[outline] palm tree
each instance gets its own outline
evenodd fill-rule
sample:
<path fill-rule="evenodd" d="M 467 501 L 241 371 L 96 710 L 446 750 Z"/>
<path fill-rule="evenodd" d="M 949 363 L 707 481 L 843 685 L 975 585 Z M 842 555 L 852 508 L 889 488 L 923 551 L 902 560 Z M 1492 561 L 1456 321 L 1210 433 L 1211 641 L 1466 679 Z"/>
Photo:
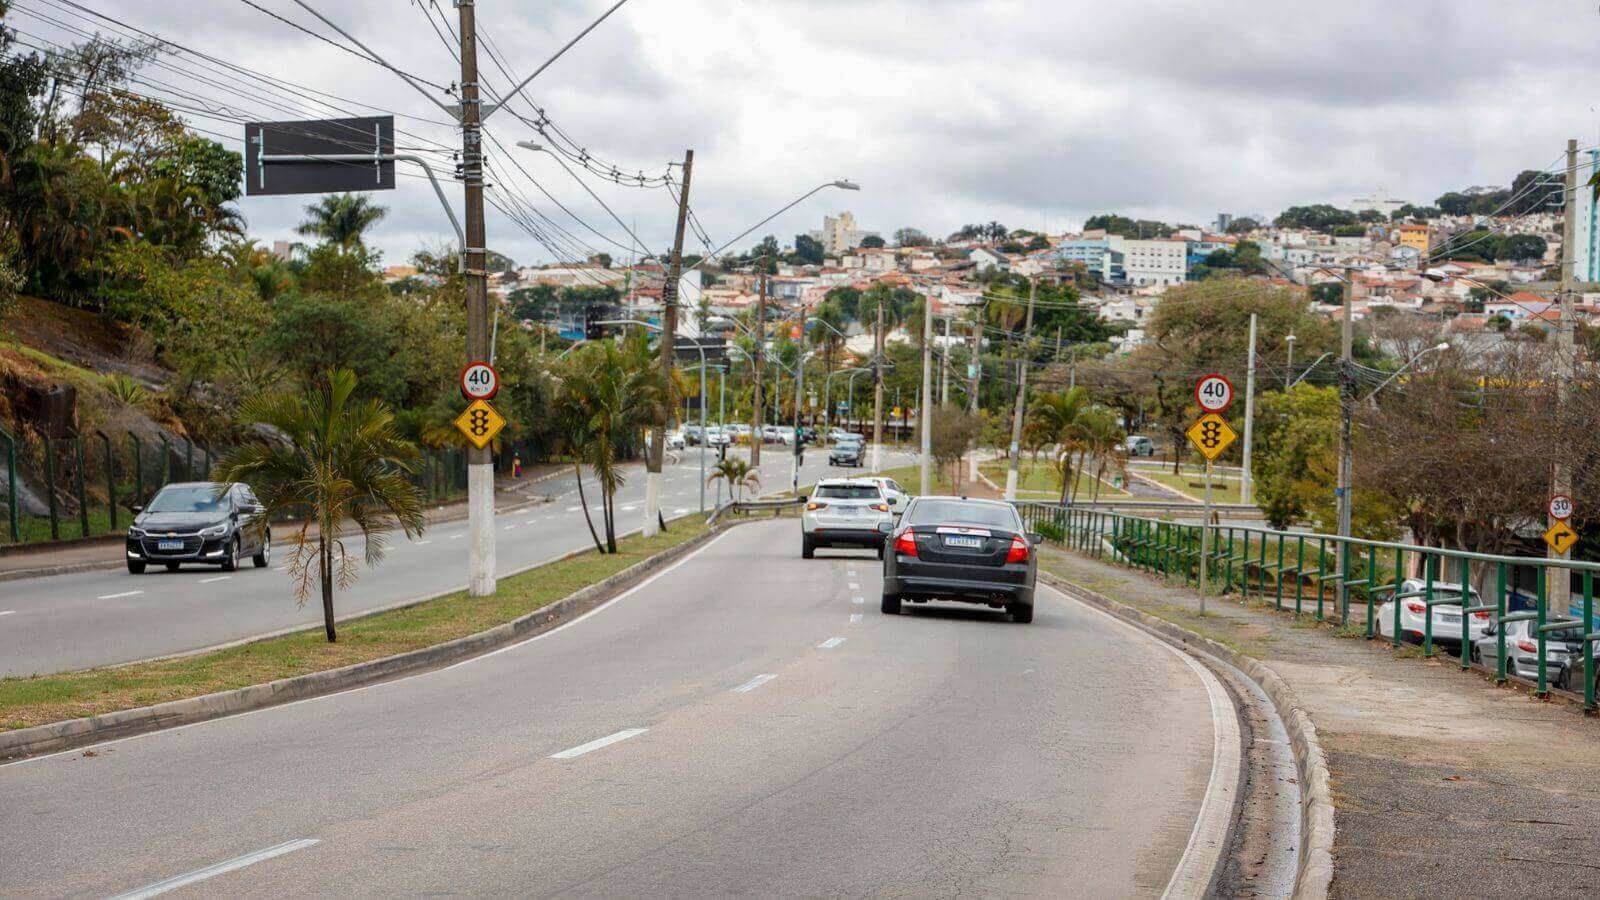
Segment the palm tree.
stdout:
<path fill-rule="evenodd" d="M 1063 477 L 1061 483 L 1061 502 L 1066 504 L 1071 479 L 1065 476 L 1075 470 L 1068 458 L 1072 452 L 1077 451 L 1081 460 L 1083 449 L 1077 427 L 1080 419 L 1089 405 L 1087 390 L 1076 387 L 1056 393 L 1045 392 L 1035 395 L 1029 407 L 1028 417 L 1049 440 L 1056 443 L 1058 459 L 1055 468 Z"/>
<path fill-rule="evenodd" d="M 289 569 L 301 604 L 308 597 L 314 570 L 321 592 L 327 641 L 336 642 L 333 587 L 348 588 L 356 579 L 356 563 L 338 533 L 346 519 L 356 527 L 365 543 L 365 562 L 371 567 L 383 559 L 387 533 L 397 525 L 408 538 L 422 533 L 425 524 L 422 494 L 408 478 L 419 456 L 415 446 L 400 436 L 391 412 L 382 402 L 353 400 L 358 377 L 344 368 L 329 373 L 307 394 L 258 395 L 244 402 L 239 420 L 264 436 L 235 448 L 220 463 L 220 481 L 250 483 L 270 516 L 299 506 L 312 512 L 293 533 Z"/>
<path fill-rule="evenodd" d="M 743 492 L 746 488 L 757 490 L 760 485 L 759 472 L 751 468 L 746 460 L 734 457 L 727 457 L 718 463 L 713 469 L 707 480 L 708 484 L 721 480 L 729 486 L 729 491 L 735 502 L 741 501 Z"/>
<path fill-rule="evenodd" d="M 1124 444 L 1125 433 L 1118 423 L 1117 416 L 1113 410 L 1100 406 L 1093 406 L 1084 411 L 1079 417 L 1075 430 L 1087 450 L 1096 459 L 1096 472 L 1092 492 L 1092 502 L 1097 501 L 1100 485 L 1108 465 L 1116 465 L 1119 469 L 1125 465 L 1119 452 Z"/>
<path fill-rule="evenodd" d="M 368 194 L 343 193 L 323 196 L 317 202 L 306 205 L 304 209 L 309 218 L 296 229 L 299 234 L 320 239 L 339 248 L 341 253 L 364 246 L 362 239 L 366 231 L 387 215 L 387 208 L 377 205 Z"/>

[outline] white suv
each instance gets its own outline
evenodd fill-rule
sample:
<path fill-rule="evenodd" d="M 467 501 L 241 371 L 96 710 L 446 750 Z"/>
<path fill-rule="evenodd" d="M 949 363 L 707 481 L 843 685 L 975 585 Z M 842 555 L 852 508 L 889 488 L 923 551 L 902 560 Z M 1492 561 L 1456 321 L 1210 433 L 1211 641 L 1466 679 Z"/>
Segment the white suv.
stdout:
<path fill-rule="evenodd" d="M 879 523 L 887 523 L 891 529 L 894 517 L 882 486 L 872 481 L 848 479 L 825 479 L 820 481 L 806 500 L 801 517 L 803 558 L 811 559 L 817 547 L 849 546 L 874 549 L 879 559 L 883 558 L 885 537 L 878 529 Z"/>

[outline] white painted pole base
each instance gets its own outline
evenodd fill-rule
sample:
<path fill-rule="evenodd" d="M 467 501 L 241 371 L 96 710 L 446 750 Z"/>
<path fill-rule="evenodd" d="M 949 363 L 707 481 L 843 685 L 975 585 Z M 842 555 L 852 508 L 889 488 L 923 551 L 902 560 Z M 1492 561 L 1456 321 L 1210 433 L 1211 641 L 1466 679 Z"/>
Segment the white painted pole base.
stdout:
<path fill-rule="evenodd" d="M 873 444 L 872 448 L 870 469 L 874 474 L 881 471 L 881 444 Z"/>
<path fill-rule="evenodd" d="M 496 588 L 496 553 L 494 507 L 494 469 L 491 463 L 468 465 L 469 543 L 469 595 L 477 597 L 493 595 Z"/>
<path fill-rule="evenodd" d="M 968 457 L 969 467 L 968 480 L 974 482 L 978 481 L 979 477 L 979 458 L 976 450 Z"/>
<path fill-rule="evenodd" d="M 1007 472 L 1004 495 L 1004 499 L 1008 501 L 1014 501 L 1016 498 L 1016 494 L 1018 479 L 1018 471 L 1014 468 L 1009 468 Z"/>
<path fill-rule="evenodd" d="M 647 472 L 646 483 L 646 495 L 644 509 L 645 517 L 642 528 L 642 535 L 647 538 L 657 535 L 660 530 L 660 504 L 662 473 L 658 472 Z"/>

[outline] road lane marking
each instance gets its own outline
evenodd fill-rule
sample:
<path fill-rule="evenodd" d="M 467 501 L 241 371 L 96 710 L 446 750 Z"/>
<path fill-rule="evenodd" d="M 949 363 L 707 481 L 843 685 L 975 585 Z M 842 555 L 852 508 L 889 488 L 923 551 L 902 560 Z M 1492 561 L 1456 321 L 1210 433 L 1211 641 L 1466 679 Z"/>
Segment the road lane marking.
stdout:
<path fill-rule="evenodd" d="M 739 693 L 747 693 L 776 678 L 776 674 L 761 674 L 753 678 L 741 685 L 733 689 L 732 692 Z"/>
<path fill-rule="evenodd" d="M 852 624 L 860 623 L 863 619 L 863 614 L 859 613 L 855 613 L 850 616 L 850 620 Z"/>
<path fill-rule="evenodd" d="M 627 505 L 620 507 L 620 511 L 633 511 L 638 508 L 637 504 L 633 505 Z"/>
<path fill-rule="evenodd" d="M 220 875 L 235 871 L 266 860 L 312 846 L 319 843 L 319 839 L 297 839 L 167 879 L 136 890 L 117 895 L 113 900 L 141 900 L 162 894 Z"/>
<path fill-rule="evenodd" d="M 858 582 L 850 582 L 848 585 L 850 589 L 855 590 L 859 590 L 860 586 Z"/>
<path fill-rule="evenodd" d="M 431 543 L 431 540 L 419 540 L 410 542 L 415 546 L 421 546 L 426 545 Z"/>
<path fill-rule="evenodd" d="M 507 531 L 515 529 L 517 526 L 514 524 L 504 526 L 503 530 Z"/>
<path fill-rule="evenodd" d="M 646 732 L 648 728 L 633 728 L 621 731 L 551 755 L 551 759 L 570 759 L 579 757 L 588 753 L 631 738 Z"/>
<path fill-rule="evenodd" d="M 817 646 L 818 649 L 832 649 L 844 643 L 846 639 L 843 637 L 831 637 L 818 645 Z"/>
<path fill-rule="evenodd" d="M 577 512 L 582 510 L 581 506 L 574 505 L 566 508 L 566 512 Z"/>
<path fill-rule="evenodd" d="M 15 613 L 15 610 L 5 610 L 0 612 L 0 616 L 10 615 Z"/>
<path fill-rule="evenodd" d="M 125 592 L 103 595 L 95 598 L 100 600 L 115 599 L 139 595 L 145 592 L 141 590 L 134 590 Z"/>
<path fill-rule="evenodd" d="M 532 525 L 537 523 L 541 519 L 537 518 L 525 520 L 525 524 Z"/>
<path fill-rule="evenodd" d="M 857 604 L 864 604 L 865 601 L 863 596 L 856 596 L 852 598 L 852 603 Z"/>
<path fill-rule="evenodd" d="M 227 580 L 231 578 L 232 576 L 223 575 L 225 576 L 217 576 L 199 580 L 197 584 L 207 584 Z"/>
<path fill-rule="evenodd" d="M 465 538 L 465 534 L 457 534 L 452 536 L 448 539 L 455 540 Z"/>

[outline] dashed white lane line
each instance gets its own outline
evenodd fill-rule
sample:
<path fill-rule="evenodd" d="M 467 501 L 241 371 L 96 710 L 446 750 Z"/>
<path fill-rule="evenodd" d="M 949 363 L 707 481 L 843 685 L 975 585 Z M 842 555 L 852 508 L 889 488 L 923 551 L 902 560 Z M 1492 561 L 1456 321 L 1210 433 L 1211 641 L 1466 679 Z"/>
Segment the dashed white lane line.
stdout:
<path fill-rule="evenodd" d="M 582 506 L 574 505 L 566 508 L 566 512 L 577 512 L 582 510 Z"/>
<path fill-rule="evenodd" d="M 515 529 L 517 526 L 514 524 L 504 526 L 503 530 L 507 531 Z"/>
<path fill-rule="evenodd" d="M 114 900 L 141 900 L 169 892 L 220 875 L 235 871 L 257 863 L 315 845 L 320 840 L 303 838 L 289 841 L 229 860 L 199 869 L 118 895 Z"/>
<path fill-rule="evenodd" d="M 634 505 L 627 505 L 620 507 L 620 511 L 629 512 L 634 511 L 639 508 L 636 504 Z"/>
<path fill-rule="evenodd" d="M 199 580 L 197 584 L 208 584 L 221 581 L 229 580 L 232 576 L 225 576 L 217 576 Z"/>
<path fill-rule="evenodd" d="M 859 613 L 855 613 L 850 616 L 850 621 L 852 624 L 856 624 L 860 623 L 863 619 L 863 614 Z"/>
<path fill-rule="evenodd" d="M 456 540 L 464 538 L 466 536 L 463 534 L 452 535 L 449 539 Z"/>
<path fill-rule="evenodd" d="M 413 546 L 423 546 L 431 543 L 431 540 L 417 540 L 411 542 Z"/>
<path fill-rule="evenodd" d="M 863 596 L 856 596 L 852 598 L 852 604 L 864 604 L 865 600 Z"/>
<path fill-rule="evenodd" d="M 537 518 L 532 519 L 525 520 L 525 524 L 532 525 L 537 523 L 541 519 Z"/>
<path fill-rule="evenodd" d="M 141 590 L 135 590 L 99 596 L 96 599 L 102 600 L 115 599 L 139 595 L 145 592 Z"/>
<path fill-rule="evenodd" d="M 617 732 L 613 734 L 551 755 L 552 759 L 567 759 L 576 758 L 598 749 L 626 740 L 646 732 L 648 728 L 634 728 Z"/>
<path fill-rule="evenodd" d="M 739 693 L 747 693 L 776 678 L 776 674 L 761 674 L 733 689 L 732 692 Z"/>
<path fill-rule="evenodd" d="M 13 614 L 17 611 L 13 610 L 4 610 L 0 612 L 0 616 L 4 616 Z"/>
<path fill-rule="evenodd" d="M 818 645 L 816 649 L 832 649 L 844 643 L 846 639 L 843 637 L 831 637 Z"/>
<path fill-rule="evenodd" d="M 861 587 L 858 582 L 850 582 L 848 585 L 849 588 L 853 590 L 857 590 Z"/>

